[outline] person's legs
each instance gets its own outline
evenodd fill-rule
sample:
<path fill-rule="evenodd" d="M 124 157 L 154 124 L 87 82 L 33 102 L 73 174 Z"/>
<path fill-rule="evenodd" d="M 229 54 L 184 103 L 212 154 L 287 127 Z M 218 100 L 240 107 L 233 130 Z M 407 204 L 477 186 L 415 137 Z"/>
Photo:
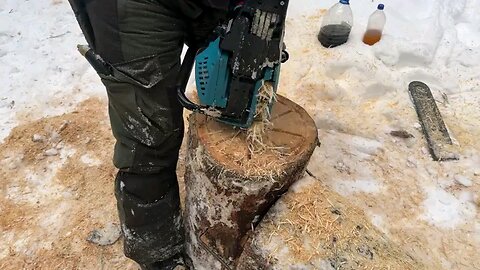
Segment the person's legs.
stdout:
<path fill-rule="evenodd" d="M 180 66 L 180 56 L 186 35 L 190 45 L 200 45 L 215 25 L 227 13 L 203 6 L 199 7 L 196 1 L 180 0 L 69 0 L 82 30 L 91 48 L 119 72 L 134 80 L 125 81 L 121 78 L 110 77 L 102 80 L 107 89 L 109 100 L 109 112 L 112 129 L 116 142 L 113 161 L 119 170 L 115 182 L 115 192 L 120 219 L 124 236 L 124 248 L 126 256 L 136 261 L 145 269 L 170 269 L 175 265 L 174 261 L 183 248 L 183 237 L 176 169 L 177 162 L 184 131 L 182 109 L 177 99 L 174 87 Z M 143 85 L 149 85 L 148 89 L 132 82 L 139 82 Z"/>
<path fill-rule="evenodd" d="M 176 169 L 177 162 L 184 131 L 182 109 L 177 99 L 174 87 L 179 68 L 185 30 L 184 18 L 179 10 L 162 4 L 162 0 L 86 0 L 86 8 L 89 20 L 93 30 L 92 48 L 108 62 L 118 69 L 139 81 L 154 85 L 149 89 L 119 80 L 103 80 L 108 92 L 109 102 L 109 112 L 113 134 L 117 140 L 114 153 L 114 164 L 119 170 L 115 182 L 115 193 L 124 239 L 124 247 L 125 255 L 139 263 L 145 269 L 156 263 L 170 260 L 181 252 L 183 247 L 183 237 Z"/>
<path fill-rule="evenodd" d="M 145 267 L 149 264 L 169 259 L 182 251 L 183 245 L 183 236 L 176 170 L 179 149 L 182 141 L 183 133 L 183 125 L 182 110 L 177 102 L 173 86 L 169 87 L 171 79 L 167 78 L 151 89 L 141 89 L 135 86 L 110 82 L 105 82 L 108 90 L 109 100 L 109 109 L 113 132 L 117 140 L 114 156 L 114 163 L 120 169 L 115 182 L 115 192 L 120 219 L 124 236 L 124 247 L 125 255 Z"/>

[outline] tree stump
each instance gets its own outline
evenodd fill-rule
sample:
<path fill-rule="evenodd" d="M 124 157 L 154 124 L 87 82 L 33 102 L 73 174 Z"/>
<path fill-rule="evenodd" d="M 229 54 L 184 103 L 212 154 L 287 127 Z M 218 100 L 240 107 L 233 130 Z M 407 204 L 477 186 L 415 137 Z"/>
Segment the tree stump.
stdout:
<path fill-rule="evenodd" d="M 271 207 L 290 186 L 303 175 L 307 164 L 318 142 L 315 123 L 302 107 L 279 95 L 272 111 L 271 125 L 263 139 L 267 149 L 258 153 L 251 153 L 248 149 L 248 143 L 244 132 L 199 114 L 192 114 L 189 119 L 190 125 L 185 178 L 186 188 L 185 226 L 187 234 L 186 249 L 195 269 L 234 269 L 241 254 L 253 230 Z"/>

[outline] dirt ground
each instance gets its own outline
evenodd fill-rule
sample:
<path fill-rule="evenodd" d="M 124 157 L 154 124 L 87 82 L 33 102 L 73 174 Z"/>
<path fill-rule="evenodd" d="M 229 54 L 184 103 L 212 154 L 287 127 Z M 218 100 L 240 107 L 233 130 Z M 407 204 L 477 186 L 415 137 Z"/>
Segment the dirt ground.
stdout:
<path fill-rule="evenodd" d="M 118 224 L 113 191 L 113 179 L 116 172 L 111 163 L 111 158 L 114 141 L 112 137 L 106 112 L 106 100 L 92 98 L 83 102 L 73 111 L 64 115 L 27 122 L 13 129 L 10 135 L 0 147 L 0 269 L 120 269 L 137 270 L 136 264 L 124 257 L 120 239 L 112 245 L 100 246 L 86 241 L 92 231 L 104 228 L 115 228 Z M 388 235 L 392 240 L 411 252 L 425 258 L 433 255 L 443 257 L 436 253 L 443 251 L 446 257 L 455 261 L 460 261 L 458 269 L 476 269 L 475 246 L 461 244 L 467 242 L 468 235 L 455 230 L 451 232 L 452 237 L 438 239 L 438 230 L 427 225 L 422 227 L 406 228 L 392 220 L 388 220 L 392 227 Z M 357 207 L 367 202 L 376 207 L 387 207 L 391 197 L 374 200 L 367 194 L 350 197 L 350 199 Z M 393 216 L 398 220 L 416 220 L 414 216 L 406 218 L 416 207 L 401 204 Z M 422 198 L 416 198 L 417 194 L 410 194 L 406 197 L 401 195 L 402 191 L 398 189 L 393 189 L 396 199 L 405 197 L 405 201 L 420 203 Z M 321 178 L 341 172 L 338 167 L 332 166 L 332 173 L 325 168 L 324 174 L 316 176 Z M 336 139 L 329 139 L 329 134 L 320 134 L 324 141 L 338 140 L 338 135 L 331 135 Z M 442 242 L 443 250 L 436 250 L 438 240 Z M 393 163 L 380 161 L 383 154 L 374 162 L 380 164 Z M 327 149 L 322 151 L 341 151 L 335 148 Z M 425 241 L 427 234 L 432 236 L 428 242 Z M 181 182 L 183 173 L 180 169 L 179 174 Z M 312 197 L 301 195 L 306 200 Z M 468 227 L 462 228 L 463 232 L 467 231 Z M 395 175 L 404 175 L 400 171 Z M 384 174 L 395 173 L 388 171 Z M 462 261 L 466 264 L 459 266 Z M 182 157 L 179 164 L 183 164 Z"/>
<path fill-rule="evenodd" d="M 106 112 L 106 100 L 90 99 L 80 104 L 75 111 L 60 116 L 42 119 L 16 127 L 0 148 L 0 233 L 0 269 L 137 269 L 136 265 L 123 256 L 121 240 L 112 245 L 101 247 L 86 240 L 92 230 L 118 226 L 113 191 L 113 178 L 116 170 L 111 164 L 113 141 Z"/>

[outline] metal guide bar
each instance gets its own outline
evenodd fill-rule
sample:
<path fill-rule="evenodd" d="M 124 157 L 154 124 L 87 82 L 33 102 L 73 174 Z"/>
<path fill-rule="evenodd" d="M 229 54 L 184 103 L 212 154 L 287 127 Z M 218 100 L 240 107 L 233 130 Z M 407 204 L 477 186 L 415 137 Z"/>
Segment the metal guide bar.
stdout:
<path fill-rule="evenodd" d="M 409 84 L 409 92 L 413 102 L 424 133 L 427 140 L 428 146 L 433 159 L 437 161 L 455 160 L 459 157 L 452 152 L 452 141 L 446 126 L 430 89 L 426 84 L 422 82 L 415 81 Z"/>

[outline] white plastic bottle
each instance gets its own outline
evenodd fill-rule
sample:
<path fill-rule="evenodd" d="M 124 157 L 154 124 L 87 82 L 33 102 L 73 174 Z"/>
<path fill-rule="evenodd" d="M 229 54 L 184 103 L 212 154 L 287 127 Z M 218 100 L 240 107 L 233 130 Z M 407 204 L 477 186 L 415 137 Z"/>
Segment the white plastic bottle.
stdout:
<path fill-rule="evenodd" d="M 379 4 L 376 11 L 372 13 L 370 17 L 369 18 L 367 29 L 364 35 L 363 40 L 364 43 L 371 46 L 378 42 L 381 39 L 383 32 L 384 27 L 386 23 L 386 17 L 384 11 L 384 6 L 383 4 Z"/>
<path fill-rule="evenodd" d="M 338 46 L 347 42 L 353 25 L 353 16 L 352 11 L 349 4 L 349 0 L 341 0 L 329 9 L 323 20 L 322 25 L 320 31 L 318 35 L 318 39 L 323 46 L 329 48 Z"/>

